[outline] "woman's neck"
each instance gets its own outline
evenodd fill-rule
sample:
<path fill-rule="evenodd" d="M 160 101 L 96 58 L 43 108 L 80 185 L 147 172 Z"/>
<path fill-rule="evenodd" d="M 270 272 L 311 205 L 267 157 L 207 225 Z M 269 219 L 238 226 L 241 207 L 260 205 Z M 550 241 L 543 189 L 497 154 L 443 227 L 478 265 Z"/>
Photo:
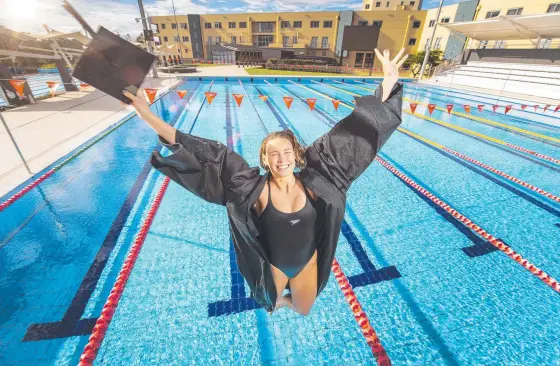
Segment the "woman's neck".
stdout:
<path fill-rule="evenodd" d="M 292 190 L 296 185 L 296 178 L 294 174 L 284 177 L 275 177 L 271 174 L 271 182 L 275 184 L 280 190 L 281 192 L 286 193 L 290 193 Z"/>

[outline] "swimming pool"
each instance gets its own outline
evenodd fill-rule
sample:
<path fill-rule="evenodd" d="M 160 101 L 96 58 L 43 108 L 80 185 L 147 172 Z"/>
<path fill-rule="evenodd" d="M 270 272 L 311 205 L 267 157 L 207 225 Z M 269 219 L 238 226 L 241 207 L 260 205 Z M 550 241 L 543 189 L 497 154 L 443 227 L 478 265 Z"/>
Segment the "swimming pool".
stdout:
<path fill-rule="evenodd" d="M 496 98 L 406 83 L 402 127 L 389 139 L 378 158 L 350 188 L 333 274 L 308 317 L 302 317 L 284 308 L 270 316 L 253 302 L 237 268 L 225 209 L 202 201 L 154 171 L 149 164 L 150 151 L 159 147 L 154 132 L 136 117 L 117 123 L 103 138 L 96 138 L 39 174 L 40 183 L 27 188 L 29 181 L 0 199 L 0 310 L 0 364 L 77 364 L 94 327 L 114 290 L 121 269 L 128 266 L 129 276 L 97 354 L 96 364 L 264 364 L 376 364 L 385 351 L 392 364 L 551 364 L 559 362 L 560 302 L 553 279 L 560 279 L 559 118 L 551 111 L 515 108 L 507 114 L 490 111 Z M 173 91 L 161 97 L 151 108 L 180 130 L 227 144 L 256 167 L 260 142 L 268 132 L 290 127 L 306 146 L 351 112 L 353 97 L 372 93 L 379 79 L 253 78 L 188 79 L 178 87 L 190 93 L 181 101 Z M 203 97 L 206 90 L 218 93 L 210 106 Z M 473 105 L 469 118 L 453 112 L 466 114 L 461 105 Z M 306 104 L 305 98 L 317 98 L 314 112 Z M 283 102 L 284 95 L 295 98 L 289 110 Z M 246 96 L 238 108 L 232 93 Z M 428 114 L 426 103 L 442 107 Z M 409 102 L 418 103 L 414 116 L 410 113 Z M 336 111 L 330 97 L 342 101 Z M 456 104 L 450 115 L 445 108 L 448 103 Z M 514 104 L 520 101 L 501 100 L 499 105 Z M 382 346 L 372 343 L 374 331 Z M 487 105 L 480 113 L 477 104 Z M 26 193 L 12 198 L 24 188 Z"/>

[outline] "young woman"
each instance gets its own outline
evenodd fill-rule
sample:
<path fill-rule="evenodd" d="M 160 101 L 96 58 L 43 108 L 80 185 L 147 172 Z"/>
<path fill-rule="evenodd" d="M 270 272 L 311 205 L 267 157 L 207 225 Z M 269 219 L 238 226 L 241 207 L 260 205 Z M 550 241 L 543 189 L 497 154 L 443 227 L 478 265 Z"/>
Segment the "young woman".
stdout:
<path fill-rule="evenodd" d="M 289 130 L 269 134 L 262 143 L 260 151 L 260 162 L 267 174 L 261 175 L 258 167 L 250 168 L 242 157 L 220 143 L 180 132 L 151 113 L 140 89 L 137 96 L 124 91 L 141 117 L 158 133 L 161 142 L 175 153 L 165 158 L 157 152 L 153 153 L 151 162 L 154 167 L 191 192 L 210 202 L 226 206 L 239 269 L 250 287 L 252 297 L 269 312 L 286 306 L 302 315 L 308 315 L 316 299 L 327 283 L 345 210 L 346 193 L 352 183 L 371 163 L 382 146 L 401 122 L 402 85 L 398 83 L 398 70 L 406 59 L 403 48 L 394 59 L 390 59 L 388 50 L 382 56 L 376 48 L 375 53 L 383 66 L 384 78 L 374 95 L 357 98 L 355 110 L 305 150 Z M 281 296 L 288 285 L 291 294 Z M 299 167 L 299 174 L 293 171 Z"/>

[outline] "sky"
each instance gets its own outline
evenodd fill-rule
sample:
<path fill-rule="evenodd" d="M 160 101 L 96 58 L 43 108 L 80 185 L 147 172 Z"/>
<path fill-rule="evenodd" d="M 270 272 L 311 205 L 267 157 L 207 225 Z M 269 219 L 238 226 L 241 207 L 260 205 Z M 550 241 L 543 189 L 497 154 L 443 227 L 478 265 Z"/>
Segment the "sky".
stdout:
<path fill-rule="evenodd" d="M 176 14 L 244 13 L 253 12 L 296 11 L 320 11 L 359 10 L 362 4 L 361 0 L 219 0 L 175 0 Z M 50 27 L 59 31 L 66 32 L 79 31 L 80 27 L 76 21 L 62 9 L 62 0 L 0 0 L 0 25 L 21 32 L 46 33 L 41 24 L 46 24 Z M 133 39 L 142 32 L 142 25 L 135 22 L 135 18 L 140 17 L 137 0 L 70 0 L 70 2 L 95 30 L 100 24 L 114 32 L 125 34 L 130 34 Z M 172 0 L 144 0 L 144 8 L 148 15 L 166 15 L 173 14 Z M 425 0 L 421 9 L 430 9 L 438 6 L 440 0 Z M 445 5 L 456 3 L 461 0 L 445 0 Z"/>

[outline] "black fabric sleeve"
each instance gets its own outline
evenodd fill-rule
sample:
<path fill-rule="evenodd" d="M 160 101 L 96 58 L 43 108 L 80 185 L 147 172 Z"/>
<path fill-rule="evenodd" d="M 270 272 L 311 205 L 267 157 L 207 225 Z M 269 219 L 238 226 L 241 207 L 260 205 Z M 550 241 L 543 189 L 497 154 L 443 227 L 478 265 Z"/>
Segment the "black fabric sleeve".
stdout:
<path fill-rule="evenodd" d="M 373 161 L 378 152 L 391 135 L 401 123 L 402 103 L 402 84 L 396 83 L 393 88 L 388 99 L 384 102 L 381 101 L 382 93 L 382 85 L 378 86 L 374 95 L 365 96 L 356 99 L 356 108 L 350 115 L 340 121 L 328 132 L 316 140 L 306 150 L 306 167 L 313 169 L 335 184 L 337 188 L 343 191 L 347 191 L 353 181 L 358 178 Z"/>
<path fill-rule="evenodd" d="M 245 159 L 223 144 L 217 141 L 206 139 L 176 131 L 176 144 L 169 144 L 160 136 L 161 143 L 172 151 L 172 155 L 164 157 L 157 151 L 152 152 L 151 163 L 153 167 L 180 185 L 201 198 L 212 203 L 223 205 L 238 198 L 244 194 L 248 193 L 259 178 L 259 167 L 250 168 Z"/>

